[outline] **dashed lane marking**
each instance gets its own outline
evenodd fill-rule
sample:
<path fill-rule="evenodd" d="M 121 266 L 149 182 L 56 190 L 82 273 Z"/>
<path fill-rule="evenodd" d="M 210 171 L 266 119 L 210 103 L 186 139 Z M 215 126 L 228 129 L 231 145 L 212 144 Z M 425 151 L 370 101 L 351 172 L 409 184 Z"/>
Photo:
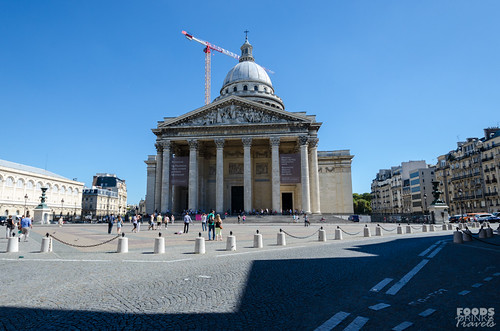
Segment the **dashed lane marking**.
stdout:
<path fill-rule="evenodd" d="M 477 284 L 473 284 L 472 287 L 477 288 L 481 287 L 483 284 L 481 283 L 475 283 Z"/>
<path fill-rule="evenodd" d="M 381 290 L 389 283 L 394 279 L 391 278 L 385 278 L 385 279 L 381 281 L 373 287 L 370 291 L 375 292 L 379 292 Z"/>
<path fill-rule="evenodd" d="M 294 247 L 289 247 L 277 249 L 261 250 L 250 251 L 244 252 L 234 253 L 230 253 L 226 254 L 216 255 L 216 257 L 225 257 L 229 256 L 240 255 L 265 252 L 270 252 L 274 251 L 274 252 L 283 250 L 299 248 L 303 248 L 307 246 L 292 246 Z"/>
<path fill-rule="evenodd" d="M 437 310 L 430 308 L 420 313 L 419 316 L 426 317 L 432 314 Z"/>
<path fill-rule="evenodd" d="M 358 316 L 343 330 L 346 331 L 357 331 L 359 330 L 368 322 L 369 318 Z"/>
<path fill-rule="evenodd" d="M 413 323 L 411 322 L 405 321 L 398 325 L 393 328 L 392 331 L 402 331 L 413 325 Z"/>
<path fill-rule="evenodd" d="M 500 273 L 494 273 L 496 274 L 492 274 L 495 276 L 500 276 Z"/>
<path fill-rule="evenodd" d="M 369 306 L 370 309 L 377 311 L 388 307 L 392 305 L 384 303 L 380 303 L 375 305 Z"/>
<path fill-rule="evenodd" d="M 494 278 L 492 277 L 488 277 L 484 278 L 485 279 L 483 280 L 488 282 L 492 280 Z"/>
<path fill-rule="evenodd" d="M 409 272 L 404 276 L 394 285 L 385 293 L 387 294 L 394 295 L 404 286 L 408 283 L 411 278 L 421 270 L 429 261 L 428 259 L 424 259 L 416 266 Z"/>
<path fill-rule="evenodd" d="M 464 290 L 458 293 L 458 294 L 463 296 L 468 294 L 469 293 L 471 292 L 467 290 Z"/>
<path fill-rule="evenodd" d="M 446 244 L 447 243 L 443 243 L 431 253 L 428 256 L 428 258 L 432 258 L 439 253 L 440 249 L 441 251 L 442 249 Z"/>
<path fill-rule="evenodd" d="M 332 329 L 342 322 L 342 321 L 350 315 L 350 313 L 342 312 L 342 311 L 337 313 L 323 324 L 314 330 L 317 331 L 328 331 Z"/>
<path fill-rule="evenodd" d="M 441 241 L 437 241 L 437 242 L 433 244 L 428 248 L 419 254 L 418 256 L 422 257 L 426 255 L 427 254 L 438 245 Z"/>

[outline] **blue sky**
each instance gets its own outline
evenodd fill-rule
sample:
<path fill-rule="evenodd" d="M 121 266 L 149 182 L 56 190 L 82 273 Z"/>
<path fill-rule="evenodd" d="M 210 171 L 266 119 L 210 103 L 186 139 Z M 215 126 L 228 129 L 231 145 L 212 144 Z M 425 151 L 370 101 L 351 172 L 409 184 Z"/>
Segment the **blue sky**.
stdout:
<path fill-rule="evenodd" d="M 349 149 L 354 156 L 352 167 L 353 192 L 370 192 L 370 184 L 377 171 L 412 159 L 436 163 L 436 157 L 455 148 L 457 140 L 483 136 L 482 128 L 500 125 L 500 37 L 500 1 L 370 1 L 275 1 L 271 2 L 213 1 L 14 1 L 0 0 L 0 115 L 2 127 L 0 158 L 42 168 L 90 184 L 93 175 L 98 172 L 115 173 L 127 182 L 130 203 L 136 203 L 146 195 L 146 155 L 155 154 L 153 128 L 165 116 L 178 116 L 202 106 L 204 102 L 204 56 L 201 45 L 183 38 L 182 29 L 238 54 L 247 28 L 257 63 L 273 70 L 271 77 L 276 94 L 282 98 L 288 111 L 305 111 L 321 122 L 319 150 Z M 224 77 L 237 61 L 221 53 L 212 57 L 212 99 L 218 96 Z"/>

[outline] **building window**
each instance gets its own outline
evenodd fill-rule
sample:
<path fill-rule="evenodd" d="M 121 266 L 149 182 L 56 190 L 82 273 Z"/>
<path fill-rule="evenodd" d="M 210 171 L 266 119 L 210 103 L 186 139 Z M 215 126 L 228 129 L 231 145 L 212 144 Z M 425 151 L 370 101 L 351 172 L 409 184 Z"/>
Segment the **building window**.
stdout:
<path fill-rule="evenodd" d="M 18 188 L 22 188 L 24 187 L 24 183 L 22 179 L 19 179 L 17 182 L 16 187 Z"/>
<path fill-rule="evenodd" d="M 236 86 L 234 87 L 233 88 L 233 92 L 237 92 L 237 86 Z"/>
<path fill-rule="evenodd" d="M 7 187 L 12 187 L 13 185 L 13 179 L 12 177 L 8 177 L 6 180 L 6 183 L 5 183 Z"/>
<path fill-rule="evenodd" d="M 258 91 L 258 86 L 254 86 L 254 91 Z"/>
<path fill-rule="evenodd" d="M 244 91 L 247 91 L 248 89 L 247 85 L 244 85 L 243 88 Z"/>
<path fill-rule="evenodd" d="M 228 89 L 226 87 L 225 93 L 227 94 L 228 93 Z"/>

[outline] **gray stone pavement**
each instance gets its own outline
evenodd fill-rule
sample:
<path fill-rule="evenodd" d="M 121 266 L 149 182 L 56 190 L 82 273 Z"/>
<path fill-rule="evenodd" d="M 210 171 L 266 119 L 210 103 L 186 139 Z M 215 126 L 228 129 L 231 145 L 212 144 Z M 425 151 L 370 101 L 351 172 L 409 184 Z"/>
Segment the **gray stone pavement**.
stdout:
<path fill-rule="evenodd" d="M 116 241 L 96 248 L 74 248 L 55 242 L 52 253 L 39 253 L 41 236 L 47 232 L 65 241 L 81 245 L 98 243 L 114 237 L 107 234 L 107 225 L 82 225 L 48 226 L 35 226 L 28 243 L 20 242 L 20 253 L 0 253 L 0 268 L 3 280 L 0 298 L 0 328 L 9 330 L 20 329 L 171 329 L 187 330 L 196 329 L 282 329 L 313 330 L 324 322 L 324 318 L 315 314 L 328 300 L 333 278 L 337 289 L 353 287 L 357 281 L 363 287 L 375 285 L 361 283 L 364 278 L 369 277 L 367 266 L 377 260 L 381 267 L 389 261 L 383 256 L 398 253 L 393 247 L 401 247 L 401 255 L 408 250 L 418 251 L 439 239 L 451 239 L 452 230 L 398 235 L 393 231 L 384 231 L 384 237 L 363 238 L 362 233 L 352 236 L 345 234 L 342 241 L 333 241 L 333 233 L 338 224 L 322 224 L 327 233 L 328 242 L 317 242 L 318 223 L 305 228 L 302 224 L 225 224 L 223 242 L 206 242 L 207 255 L 194 254 L 194 241 L 201 227 L 197 224 L 191 227 L 189 234 L 176 235 L 183 224 L 175 224 L 162 232 L 166 239 L 166 254 L 152 254 L 154 239 L 159 231 L 146 231 L 144 224 L 140 233 L 130 233 L 131 226 L 125 226 L 126 235 L 129 239 L 129 254 L 116 254 Z M 280 228 L 298 237 L 313 236 L 306 239 L 297 239 L 287 236 L 287 246 L 276 246 L 276 235 Z M 237 238 L 237 252 L 225 251 L 227 234 L 230 230 Z M 258 228 L 264 239 L 264 249 L 252 249 L 253 235 Z M 365 224 L 339 224 L 341 228 L 352 235 L 361 231 Z M 361 249 L 365 245 L 381 250 L 388 246 L 387 253 Z M 0 251 L 5 251 L 6 239 L 0 239 Z M 396 229 L 396 224 L 384 224 L 386 230 Z M 375 224 L 369 224 L 373 236 Z M 350 290 L 355 299 L 358 290 Z"/>

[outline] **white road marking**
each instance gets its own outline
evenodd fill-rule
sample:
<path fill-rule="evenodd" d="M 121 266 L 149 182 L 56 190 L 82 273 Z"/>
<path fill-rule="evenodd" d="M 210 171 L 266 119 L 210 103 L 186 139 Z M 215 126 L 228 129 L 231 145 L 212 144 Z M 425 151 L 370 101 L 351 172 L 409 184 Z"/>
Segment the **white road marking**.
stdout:
<path fill-rule="evenodd" d="M 392 331 L 400 331 L 404 330 L 409 327 L 413 325 L 413 323 L 411 322 L 410 322 L 407 321 L 403 322 L 392 329 Z"/>
<path fill-rule="evenodd" d="M 426 317 L 430 315 L 436 311 L 437 310 L 433 309 L 430 308 L 420 313 L 419 316 Z"/>
<path fill-rule="evenodd" d="M 437 242 L 433 244 L 428 248 L 419 254 L 418 256 L 422 257 L 426 255 L 427 254 L 438 245 L 441 241 L 437 241 Z"/>
<path fill-rule="evenodd" d="M 477 284 L 473 284 L 472 287 L 477 288 L 478 288 L 484 284 L 480 283 L 475 283 Z"/>
<path fill-rule="evenodd" d="M 357 331 L 359 330 L 368 322 L 369 318 L 358 316 L 343 330 L 346 331 Z"/>
<path fill-rule="evenodd" d="M 222 257 L 238 255 L 248 254 L 265 252 L 276 251 L 284 250 L 288 249 L 303 248 L 307 246 L 293 246 L 295 247 L 290 247 L 275 249 L 263 250 L 259 250 L 244 252 L 234 253 L 230 253 L 226 254 L 216 255 L 216 257 Z"/>
<path fill-rule="evenodd" d="M 202 275 L 198 275 L 198 278 L 203 278 L 210 279 L 211 277 L 212 276 Z"/>
<path fill-rule="evenodd" d="M 428 256 L 428 258 L 432 258 L 444 247 L 445 243 L 443 243 L 431 253 Z"/>
<path fill-rule="evenodd" d="M 500 273 L 494 273 L 496 274 L 492 274 L 495 276 L 500 276 Z"/>
<path fill-rule="evenodd" d="M 464 290 L 458 293 L 458 294 L 463 296 L 471 292 L 467 290 Z"/>
<path fill-rule="evenodd" d="M 404 276 L 394 285 L 385 293 L 387 294 L 394 295 L 404 286 L 409 282 L 409 280 L 429 262 L 429 260 L 425 259 L 424 259 L 416 266 L 409 272 Z"/>
<path fill-rule="evenodd" d="M 381 290 L 389 283 L 394 279 L 391 278 L 385 278 L 385 279 L 381 281 L 373 287 L 370 291 L 375 292 L 379 292 Z"/>
<path fill-rule="evenodd" d="M 380 303 L 372 306 L 369 306 L 370 309 L 377 311 L 388 307 L 392 305 L 384 303 Z"/>
<path fill-rule="evenodd" d="M 488 281 L 488 282 L 492 280 L 494 278 L 492 277 L 488 277 L 484 278 L 484 281 Z"/>
<path fill-rule="evenodd" d="M 191 258 L 174 260 L 100 260 L 78 259 L 40 259 L 20 258 L 14 259 L 10 258 L 2 258 L 1 261 L 24 261 L 47 262 L 94 262 L 105 263 L 116 262 L 143 263 L 172 263 L 184 261 L 193 260 Z"/>
<path fill-rule="evenodd" d="M 350 315 L 350 313 L 342 312 L 342 311 L 337 313 L 323 324 L 314 330 L 317 331 L 324 331 L 328 330 L 328 331 L 332 329 L 342 322 L 342 321 Z"/>

